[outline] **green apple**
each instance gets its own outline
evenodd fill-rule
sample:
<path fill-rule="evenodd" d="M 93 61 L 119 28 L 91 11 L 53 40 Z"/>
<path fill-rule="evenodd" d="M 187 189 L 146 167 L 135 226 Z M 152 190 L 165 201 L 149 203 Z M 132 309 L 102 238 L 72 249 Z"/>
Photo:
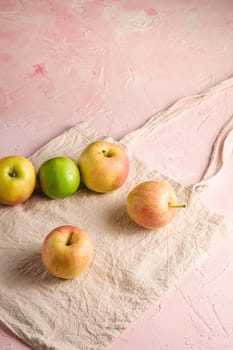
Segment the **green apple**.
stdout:
<path fill-rule="evenodd" d="M 36 173 L 33 164 L 27 159 L 21 156 L 14 155 L 0 159 L 0 204 L 11 205 L 11 206 L 25 202 L 32 194 L 35 188 L 36 184 Z"/>
<path fill-rule="evenodd" d="M 43 193 L 52 199 L 61 198 L 68 196 L 76 192 L 80 184 L 80 175 L 78 167 L 72 159 L 65 157 L 54 157 L 44 162 L 40 167 L 38 173 L 38 178 L 40 187 Z"/>

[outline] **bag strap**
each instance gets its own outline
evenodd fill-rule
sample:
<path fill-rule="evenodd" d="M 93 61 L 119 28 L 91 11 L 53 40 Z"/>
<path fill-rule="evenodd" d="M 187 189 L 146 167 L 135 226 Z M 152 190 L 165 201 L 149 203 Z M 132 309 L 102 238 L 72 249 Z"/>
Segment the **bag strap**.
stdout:
<path fill-rule="evenodd" d="M 121 138 L 120 143 L 124 145 L 129 148 L 134 144 L 138 144 L 145 138 L 151 135 L 155 130 L 159 126 L 166 123 L 171 120 L 179 118 L 182 112 L 202 103 L 206 100 L 211 96 L 225 89 L 233 86 L 233 76 L 229 78 L 206 90 L 201 93 L 182 98 L 170 106 L 159 112 L 151 116 L 147 122 L 143 126 L 136 129 Z"/>
<path fill-rule="evenodd" d="M 204 173 L 200 182 L 196 183 L 193 187 L 193 192 L 199 192 L 204 190 L 209 184 L 221 171 L 224 165 L 229 159 L 233 152 L 233 115 L 225 124 L 224 124 L 217 137 L 215 141 L 212 149 L 212 153 L 210 158 L 209 163 Z"/>
<path fill-rule="evenodd" d="M 120 141 L 126 148 L 130 150 L 131 146 L 139 143 L 145 138 L 151 135 L 155 130 L 159 126 L 166 123 L 170 120 L 180 118 L 181 113 L 200 104 L 216 93 L 233 86 L 233 76 L 228 79 L 223 81 L 199 94 L 189 96 L 181 99 L 162 111 L 155 114 L 141 127 L 125 135 Z M 200 181 L 192 186 L 194 193 L 199 192 L 205 189 L 210 181 L 220 172 L 224 164 L 228 159 L 233 151 L 233 115 L 223 126 L 218 135 L 213 146 L 212 151 L 208 165 Z"/>

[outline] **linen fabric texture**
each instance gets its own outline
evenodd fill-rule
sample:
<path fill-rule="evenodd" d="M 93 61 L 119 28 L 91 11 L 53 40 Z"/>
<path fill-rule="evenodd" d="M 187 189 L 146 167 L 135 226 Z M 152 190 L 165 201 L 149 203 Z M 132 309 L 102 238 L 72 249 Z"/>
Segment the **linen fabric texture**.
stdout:
<path fill-rule="evenodd" d="M 81 185 L 77 192 L 71 196 L 61 199 L 52 200 L 44 196 L 38 191 L 24 204 L 13 207 L 0 207 L 1 230 L 0 253 L 0 319 L 12 332 L 35 350 L 103 350 L 134 320 L 167 291 L 185 271 L 214 245 L 226 235 L 229 230 L 229 223 L 226 217 L 213 212 L 204 206 L 193 186 L 186 187 L 159 173 L 138 160 L 130 151 L 131 144 L 150 134 L 158 124 L 170 118 L 176 118 L 185 109 L 200 103 L 214 93 L 233 84 L 231 79 L 199 95 L 180 100 L 174 105 L 152 117 L 143 127 L 127 135 L 119 142 L 109 139 L 125 148 L 130 158 L 130 172 L 127 180 L 121 188 L 111 193 L 99 194 L 90 191 Z M 77 278 L 72 280 L 61 280 L 50 275 L 44 268 L 41 261 L 41 249 L 44 238 L 55 227 L 66 224 L 80 227 L 88 233 L 94 244 L 95 250 L 93 262 L 88 270 Z M 141 181 L 159 179 L 170 183 L 176 191 L 179 202 L 186 204 L 186 209 L 180 210 L 170 224 L 159 230 L 147 230 L 139 227 L 130 220 L 127 214 L 125 205 L 128 192 Z M 93 141 L 105 138 L 82 122 L 52 140 L 32 155 L 30 159 L 37 170 L 44 161 L 55 156 L 67 156 L 76 161 L 82 150 Z"/>

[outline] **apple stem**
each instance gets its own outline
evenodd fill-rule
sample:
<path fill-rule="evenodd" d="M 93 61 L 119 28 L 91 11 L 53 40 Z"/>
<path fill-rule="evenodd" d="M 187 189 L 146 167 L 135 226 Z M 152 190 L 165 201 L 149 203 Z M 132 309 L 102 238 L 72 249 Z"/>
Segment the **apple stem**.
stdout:
<path fill-rule="evenodd" d="M 71 233 L 66 243 L 66 244 L 68 247 L 71 243 L 72 237 L 74 232 L 71 232 Z"/>
<path fill-rule="evenodd" d="M 184 204 L 169 204 L 168 207 L 171 208 L 184 208 L 187 206 Z"/>

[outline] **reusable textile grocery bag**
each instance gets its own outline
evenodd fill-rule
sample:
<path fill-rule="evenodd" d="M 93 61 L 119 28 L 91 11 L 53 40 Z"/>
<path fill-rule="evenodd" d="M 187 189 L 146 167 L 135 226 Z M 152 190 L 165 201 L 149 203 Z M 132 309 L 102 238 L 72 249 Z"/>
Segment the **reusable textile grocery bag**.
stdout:
<path fill-rule="evenodd" d="M 130 151 L 131 143 L 138 142 L 149 134 L 161 123 L 173 118 L 178 118 L 183 111 L 201 103 L 214 93 L 233 85 L 232 78 L 201 94 L 183 99 L 153 117 L 141 128 L 125 136 L 119 143 L 128 150 L 130 159 L 130 174 L 125 184 L 119 190 L 106 194 L 97 194 L 88 190 L 82 185 L 74 195 L 61 199 L 51 200 L 37 192 L 24 204 L 13 207 L 0 207 L 1 228 L 0 253 L 0 320 L 20 338 L 35 350 L 102 350 L 115 338 L 136 318 L 168 290 L 188 267 L 225 235 L 229 228 L 226 217 L 217 214 L 204 207 L 200 200 L 196 186 L 186 187 L 159 173 L 136 159 Z M 88 271 L 76 279 L 67 281 L 52 277 L 47 273 L 42 265 L 40 255 L 42 243 L 45 237 L 53 228 L 66 224 L 79 226 L 89 234 L 95 246 L 95 254 L 93 262 Z M 125 209 L 126 194 L 137 184 L 145 180 L 158 178 L 168 182 L 174 187 L 180 202 L 186 203 L 187 208 L 179 211 L 174 220 L 163 229 L 150 231 L 139 227 L 130 220 Z M 76 161 L 83 148 L 93 141 L 103 137 L 84 123 L 79 123 L 51 141 L 32 155 L 30 158 L 36 169 L 47 159 L 56 156 L 68 156 Z M 231 130 L 232 118 L 226 126 Z"/>

